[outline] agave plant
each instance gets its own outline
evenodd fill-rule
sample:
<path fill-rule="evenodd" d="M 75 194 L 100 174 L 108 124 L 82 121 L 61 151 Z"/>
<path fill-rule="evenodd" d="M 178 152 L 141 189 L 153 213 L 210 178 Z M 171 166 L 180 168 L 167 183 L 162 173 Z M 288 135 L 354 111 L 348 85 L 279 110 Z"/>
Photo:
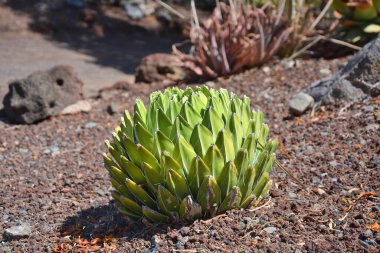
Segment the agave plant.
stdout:
<path fill-rule="evenodd" d="M 255 8 L 241 0 L 231 1 L 229 6 L 223 3 L 218 4 L 210 18 L 201 23 L 197 19 L 196 12 L 194 7 L 193 15 L 195 20 L 190 32 L 191 48 L 190 53 L 183 53 L 173 44 L 173 52 L 181 58 L 187 68 L 200 77 L 214 78 L 239 72 L 246 68 L 252 67 L 267 62 L 283 48 L 288 37 L 291 31 L 291 27 L 287 27 L 282 17 L 278 14 L 273 6 L 269 3 L 259 8 Z"/>
<path fill-rule="evenodd" d="M 338 36 L 343 38 L 343 39 L 352 43 L 363 43 L 367 42 L 376 36 L 380 31 L 380 0 L 333 0 L 333 8 L 342 15 L 342 20 L 341 25 L 338 30 Z"/>
<path fill-rule="evenodd" d="M 269 127 L 263 123 L 263 112 L 250 110 L 250 99 L 246 97 L 242 99 L 224 89 L 218 91 L 205 87 L 189 88 L 182 90 L 178 88 L 166 89 L 163 93 L 159 91 L 152 93 L 147 108 L 140 99 L 136 100 L 133 117 L 127 110 L 121 119 L 121 125 L 115 129 L 112 140 L 105 142 L 110 155 L 104 154 L 104 163 L 111 176 L 112 184 L 115 190 L 112 195 L 120 212 L 133 219 L 145 218 L 153 222 L 166 222 L 178 220 L 189 221 L 222 213 L 233 208 L 247 208 L 256 200 L 266 196 L 271 185 L 269 174 L 274 163 L 277 141 L 268 140 Z"/>

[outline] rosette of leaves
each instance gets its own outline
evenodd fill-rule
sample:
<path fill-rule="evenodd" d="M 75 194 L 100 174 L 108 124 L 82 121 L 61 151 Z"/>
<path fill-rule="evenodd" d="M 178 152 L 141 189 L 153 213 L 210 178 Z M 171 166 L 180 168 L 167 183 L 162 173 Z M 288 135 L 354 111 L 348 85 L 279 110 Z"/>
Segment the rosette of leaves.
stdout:
<path fill-rule="evenodd" d="M 341 24 L 337 32 L 338 35 L 345 40 L 355 44 L 358 44 L 367 42 L 376 36 L 380 31 L 380 0 L 334 0 L 332 5 L 335 11 L 339 12 L 342 16 L 341 20 L 342 20 Z"/>
<path fill-rule="evenodd" d="M 247 208 L 255 201 L 266 196 L 271 185 L 269 174 L 274 163 L 277 142 L 268 139 L 269 128 L 263 121 L 263 112 L 251 111 L 249 98 L 245 97 L 241 99 L 236 95 L 224 89 L 217 91 L 204 86 L 191 89 L 170 88 L 162 92 L 158 91 L 151 94 L 147 108 L 140 99 L 137 99 L 132 117 L 127 110 L 121 120 L 120 126 L 115 129 L 112 140 L 105 141 L 109 153 L 104 155 L 104 164 L 110 174 L 114 191 L 112 195 L 120 212 L 133 219 L 145 218 L 152 222 L 166 222 L 178 220 L 189 221 L 222 213 L 233 208 Z"/>
<path fill-rule="evenodd" d="M 214 78 L 236 73 L 243 70 L 266 62 L 282 50 L 285 45 L 292 28 L 286 25 L 286 22 L 276 10 L 270 2 L 259 8 L 253 7 L 241 0 L 236 1 L 229 1 L 230 5 L 223 3 L 218 4 L 213 13 L 208 19 L 201 23 L 198 20 L 194 9 L 193 19 L 194 19 L 190 33 L 191 48 L 189 53 L 185 53 L 181 51 L 173 44 L 173 52 L 180 57 L 186 67 L 199 77 Z"/>

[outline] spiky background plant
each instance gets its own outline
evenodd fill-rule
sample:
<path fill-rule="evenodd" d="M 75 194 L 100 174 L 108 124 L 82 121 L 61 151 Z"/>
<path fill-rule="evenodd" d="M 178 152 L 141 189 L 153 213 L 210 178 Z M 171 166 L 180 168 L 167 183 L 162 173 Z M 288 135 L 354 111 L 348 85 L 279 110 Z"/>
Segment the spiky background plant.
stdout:
<path fill-rule="evenodd" d="M 112 195 L 120 212 L 133 219 L 146 218 L 153 222 L 167 222 L 180 219 L 189 221 L 222 213 L 232 208 L 247 208 L 256 200 L 266 196 L 271 185 L 269 174 L 275 160 L 276 141 L 268 140 L 268 126 L 263 123 L 263 112 L 250 110 L 250 100 L 246 96 L 242 99 L 224 89 L 217 91 L 204 86 L 193 89 L 189 88 L 183 90 L 176 88 L 166 89 L 163 93 L 159 91 L 152 93 L 147 108 L 139 98 L 135 104 L 133 117 L 126 110 L 119 127 L 115 129 L 112 140 L 105 142 L 110 155 L 104 154 L 104 163 L 111 176 L 112 184 L 115 190 Z"/>
<path fill-rule="evenodd" d="M 213 13 L 209 18 L 202 23 L 198 21 L 194 5 L 193 6 L 193 16 L 194 21 L 190 32 L 191 48 L 190 53 L 183 53 L 173 44 L 173 52 L 181 58 L 185 66 L 197 75 L 202 77 L 213 78 L 236 73 L 250 67 L 267 62 L 283 48 L 288 37 L 291 31 L 291 27 L 287 27 L 282 17 L 270 3 L 266 4 L 260 8 L 255 8 L 241 0 L 231 0 L 228 5 L 222 2 L 218 4 Z"/>

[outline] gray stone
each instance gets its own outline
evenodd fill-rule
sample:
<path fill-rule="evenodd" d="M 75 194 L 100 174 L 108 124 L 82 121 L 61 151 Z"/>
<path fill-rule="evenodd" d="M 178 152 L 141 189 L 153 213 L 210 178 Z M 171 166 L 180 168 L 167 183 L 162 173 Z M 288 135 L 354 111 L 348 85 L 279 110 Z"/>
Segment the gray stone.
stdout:
<path fill-rule="evenodd" d="M 107 106 L 107 112 L 108 114 L 113 115 L 117 113 L 119 111 L 118 106 L 113 103 L 111 103 L 111 104 Z"/>
<path fill-rule="evenodd" d="M 79 100 L 79 101 L 66 107 L 62 110 L 61 114 L 65 115 L 68 114 L 74 114 L 82 112 L 87 112 L 91 111 L 92 107 L 90 102 L 86 100 Z"/>
<path fill-rule="evenodd" d="M 124 8 L 128 17 L 134 20 L 137 20 L 149 15 L 153 14 L 155 10 L 155 6 L 150 2 L 149 2 L 142 0 L 130 0 L 128 1 L 124 1 Z"/>
<path fill-rule="evenodd" d="M 365 129 L 369 131 L 374 131 L 375 132 L 379 130 L 379 125 L 377 124 L 370 124 L 368 125 L 367 125 Z"/>
<path fill-rule="evenodd" d="M 148 83 L 157 82 L 161 82 L 165 80 L 169 80 L 175 82 L 184 80 L 190 78 L 190 73 L 184 68 L 182 63 L 178 57 L 174 55 L 161 53 L 157 53 L 155 54 L 149 55 L 143 58 L 137 69 L 135 79 L 136 82 L 143 82 Z"/>
<path fill-rule="evenodd" d="M 24 223 L 20 223 L 19 225 L 13 226 L 7 229 L 5 229 L 4 234 L 4 238 L 7 240 L 15 240 L 23 238 L 29 237 L 32 231 L 30 224 L 26 222 L 22 222 Z"/>
<path fill-rule="evenodd" d="M 329 161 L 329 165 L 333 168 L 335 169 L 338 165 L 339 164 L 335 161 L 331 161 L 330 163 Z"/>
<path fill-rule="evenodd" d="M 89 122 L 85 124 L 85 128 L 90 129 L 95 128 L 97 125 L 97 123 L 93 122 Z"/>
<path fill-rule="evenodd" d="M 301 115 L 309 108 L 313 105 L 314 101 L 313 97 L 305 93 L 301 92 L 291 99 L 289 103 L 289 110 L 291 114 L 296 115 Z"/>
<path fill-rule="evenodd" d="M 366 240 L 367 239 L 372 238 L 373 234 L 373 233 L 372 231 L 368 229 L 369 230 L 367 230 L 360 234 L 359 238 L 362 240 Z"/>
<path fill-rule="evenodd" d="M 9 84 L 9 90 L 3 99 L 4 111 L 8 118 L 16 123 L 26 124 L 30 124 L 38 122 L 47 118 L 47 117 L 59 114 L 64 107 L 74 103 L 82 98 L 82 88 L 83 84 L 78 78 L 71 67 L 65 66 L 57 66 L 45 71 L 39 71 L 32 74 L 25 79 L 17 80 Z"/>
<path fill-rule="evenodd" d="M 264 231 L 270 234 L 274 233 L 277 229 L 278 228 L 274 227 L 270 226 L 271 227 L 267 227 L 263 229 Z"/>
<path fill-rule="evenodd" d="M 375 97 L 380 95 L 380 34 L 378 37 L 366 45 L 362 50 L 352 57 L 344 67 L 333 77 L 320 80 L 312 84 L 312 85 L 304 91 L 314 98 L 315 102 L 320 102 L 324 104 L 345 100 L 349 101 L 362 99 L 367 96 L 371 96 Z"/>

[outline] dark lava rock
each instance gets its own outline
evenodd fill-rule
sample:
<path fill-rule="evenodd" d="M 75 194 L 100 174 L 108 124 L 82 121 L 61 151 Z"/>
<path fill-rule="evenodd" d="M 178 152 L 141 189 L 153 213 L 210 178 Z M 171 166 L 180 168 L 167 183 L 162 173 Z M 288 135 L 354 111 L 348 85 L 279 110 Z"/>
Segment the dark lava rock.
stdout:
<path fill-rule="evenodd" d="M 357 100 L 367 96 L 375 97 L 380 95 L 380 34 L 378 37 L 366 45 L 362 50 L 352 57 L 344 67 L 333 77 L 320 80 L 314 83 L 303 92 L 310 95 L 316 103 L 321 103 L 325 104 L 338 101 L 339 100 L 344 100 L 348 101 Z"/>
<path fill-rule="evenodd" d="M 4 111 L 9 118 L 16 123 L 25 124 L 30 124 L 38 122 L 51 116 L 59 114 L 63 108 L 74 103 L 82 98 L 82 88 L 83 84 L 79 79 L 71 67 L 67 66 L 57 66 L 45 71 L 40 71 L 33 73 L 25 79 L 17 80 L 9 84 L 9 91 L 3 99 Z"/>
<path fill-rule="evenodd" d="M 25 223 L 20 223 L 19 225 L 13 226 L 7 229 L 5 229 L 4 234 L 4 238 L 7 240 L 15 240 L 23 238 L 29 237 L 31 233 L 31 227 L 29 223 L 23 222 Z"/>
<path fill-rule="evenodd" d="M 371 230 L 368 230 L 364 231 L 364 232 L 360 234 L 359 238 L 362 240 L 366 240 L 367 239 L 372 238 L 373 234 Z"/>

